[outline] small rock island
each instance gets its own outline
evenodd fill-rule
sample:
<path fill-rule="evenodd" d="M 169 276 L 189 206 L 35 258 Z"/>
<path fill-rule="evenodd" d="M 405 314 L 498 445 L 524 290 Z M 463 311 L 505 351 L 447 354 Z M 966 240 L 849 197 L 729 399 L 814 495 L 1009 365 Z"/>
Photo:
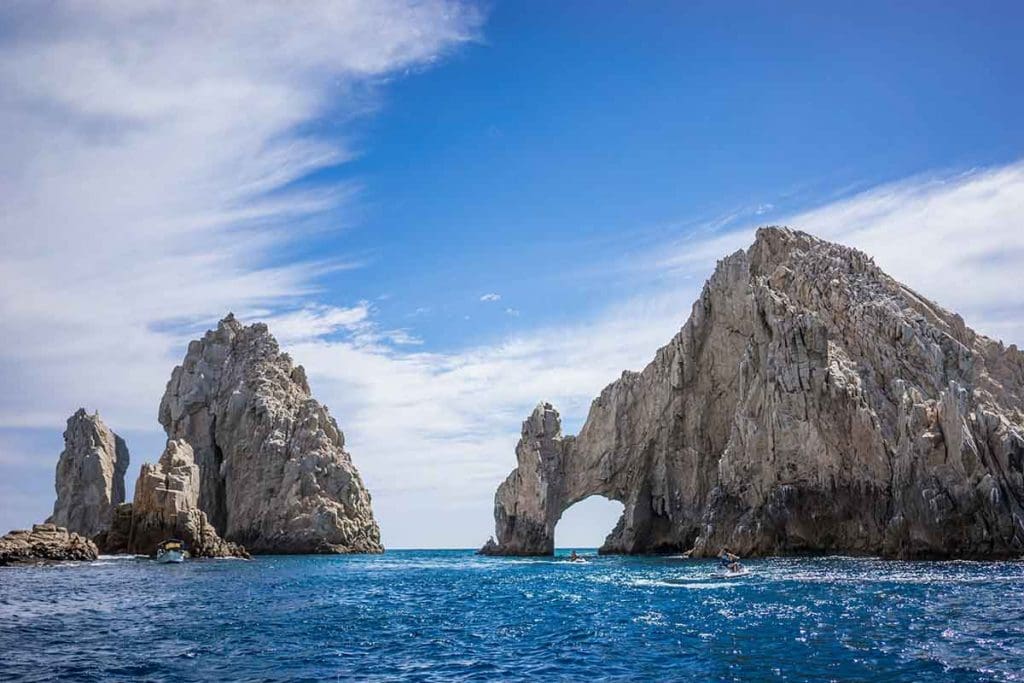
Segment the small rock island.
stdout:
<path fill-rule="evenodd" d="M 159 419 L 169 438 L 157 464 L 143 464 L 131 502 L 125 502 L 125 482 L 130 456 L 125 442 L 98 417 L 79 408 L 68 420 L 56 473 L 57 500 L 48 522 L 0 537 L 0 565 L 38 561 L 93 560 L 101 553 L 154 554 L 158 543 L 171 537 L 183 540 L 194 557 L 247 557 L 251 554 L 382 553 L 379 529 L 372 512 L 370 495 L 344 446 L 344 436 L 328 409 L 313 398 L 302 366 L 294 364 L 262 323 L 244 326 L 230 314 L 201 339 L 190 343 L 183 363 L 174 369 L 159 408 Z"/>
<path fill-rule="evenodd" d="M 753 245 L 720 261 L 682 329 L 641 372 L 625 372 L 595 399 L 578 436 L 563 436 L 558 411 L 542 402 L 524 423 L 516 453 L 518 466 L 497 489 L 494 511 L 497 535 L 480 552 L 497 555 L 551 555 L 556 524 L 567 507 L 594 494 L 624 503 L 624 513 L 600 550 L 605 553 L 691 552 L 704 557 L 727 547 L 743 555 L 831 552 L 906 558 L 1003 558 L 1024 553 L 1024 352 L 973 332 L 962 320 L 883 273 L 866 254 L 791 229 L 761 228 Z"/>

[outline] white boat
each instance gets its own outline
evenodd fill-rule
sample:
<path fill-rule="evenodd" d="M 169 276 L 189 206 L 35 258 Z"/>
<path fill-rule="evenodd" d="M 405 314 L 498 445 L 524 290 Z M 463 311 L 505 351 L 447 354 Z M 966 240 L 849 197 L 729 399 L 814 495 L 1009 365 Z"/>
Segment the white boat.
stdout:
<path fill-rule="evenodd" d="M 180 540 L 174 539 L 170 539 L 160 543 L 157 548 L 156 557 L 156 562 L 161 563 L 179 563 L 183 562 L 187 554 L 185 550 L 184 545 Z"/>

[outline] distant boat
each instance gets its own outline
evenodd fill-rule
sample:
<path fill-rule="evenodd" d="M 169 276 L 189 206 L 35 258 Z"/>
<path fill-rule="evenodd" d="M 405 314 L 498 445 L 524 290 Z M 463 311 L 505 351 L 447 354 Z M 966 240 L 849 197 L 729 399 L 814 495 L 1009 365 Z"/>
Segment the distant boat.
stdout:
<path fill-rule="evenodd" d="M 157 546 L 156 562 L 161 563 L 180 563 L 184 561 L 186 554 L 183 542 L 176 539 L 170 539 L 162 542 Z"/>

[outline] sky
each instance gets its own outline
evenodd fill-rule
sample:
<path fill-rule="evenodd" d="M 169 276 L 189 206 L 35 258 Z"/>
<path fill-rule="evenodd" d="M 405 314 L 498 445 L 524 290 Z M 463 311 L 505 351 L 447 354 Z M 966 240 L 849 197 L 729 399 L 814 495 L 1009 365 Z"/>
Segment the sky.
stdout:
<path fill-rule="evenodd" d="M 493 532 L 493 492 L 513 466 L 521 422 L 542 399 L 561 409 L 565 433 L 578 431 L 592 399 L 625 369 L 640 370 L 680 327 L 716 260 L 749 244 L 757 225 L 784 224 L 863 249 L 884 269 L 989 336 L 1024 345 L 1024 87 L 1024 7 L 1019 3 L 599 3 L 388 1 L 255 4 L 184 2 L 12 2 L 0 4 L 0 402 L 0 528 L 23 527 L 50 514 L 64 422 L 79 406 L 98 411 L 130 448 L 129 492 L 141 463 L 158 459 L 165 438 L 155 416 L 165 384 L 188 344 L 230 311 L 247 322 L 265 320 L 284 348 L 306 368 L 314 395 L 331 408 L 368 487 L 387 547 L 477 547 Z M 556 531 L 557 545 L 598 546 L 622 507 L 591 498 L 568 511 Z"/>

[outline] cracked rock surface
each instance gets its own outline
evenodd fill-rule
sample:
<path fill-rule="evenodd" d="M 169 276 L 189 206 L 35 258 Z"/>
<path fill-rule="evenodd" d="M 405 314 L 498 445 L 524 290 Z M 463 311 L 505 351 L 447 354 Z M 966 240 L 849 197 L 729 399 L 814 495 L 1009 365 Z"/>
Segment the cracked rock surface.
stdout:
<path fill-rule="evenodd" d="M 182 364 L 174 369 L 160 405 L 159 418 L 170 440 L 182 439 L 192 448 L 199 471 L 198 505 L 220 536 L 255 553 L 357 553 L 382 551 L 379 529 L 372 512 L 370 496 L 344 446 L 344 436 L 326 407 L 312 397 L 303 369 L 282 352 L 264 323 L 243 326 L 230 314 L 200 340 L 192 341 Z"/>
<path fill-rule="evenodd" d="M 113 509 L 125 501 L 125 486 L 124 479 L 129 463 L 129 454 L 125 442 L 101 420 L 98 413 L 90 414 L 80 408 L 68 419 L 64 437 L 64 449 L 60 456 L 56 470 L 55 484 L 57 496 L 53 513 L 47 521 L 72 532 L 90 538 L 109 528 Z"/>

